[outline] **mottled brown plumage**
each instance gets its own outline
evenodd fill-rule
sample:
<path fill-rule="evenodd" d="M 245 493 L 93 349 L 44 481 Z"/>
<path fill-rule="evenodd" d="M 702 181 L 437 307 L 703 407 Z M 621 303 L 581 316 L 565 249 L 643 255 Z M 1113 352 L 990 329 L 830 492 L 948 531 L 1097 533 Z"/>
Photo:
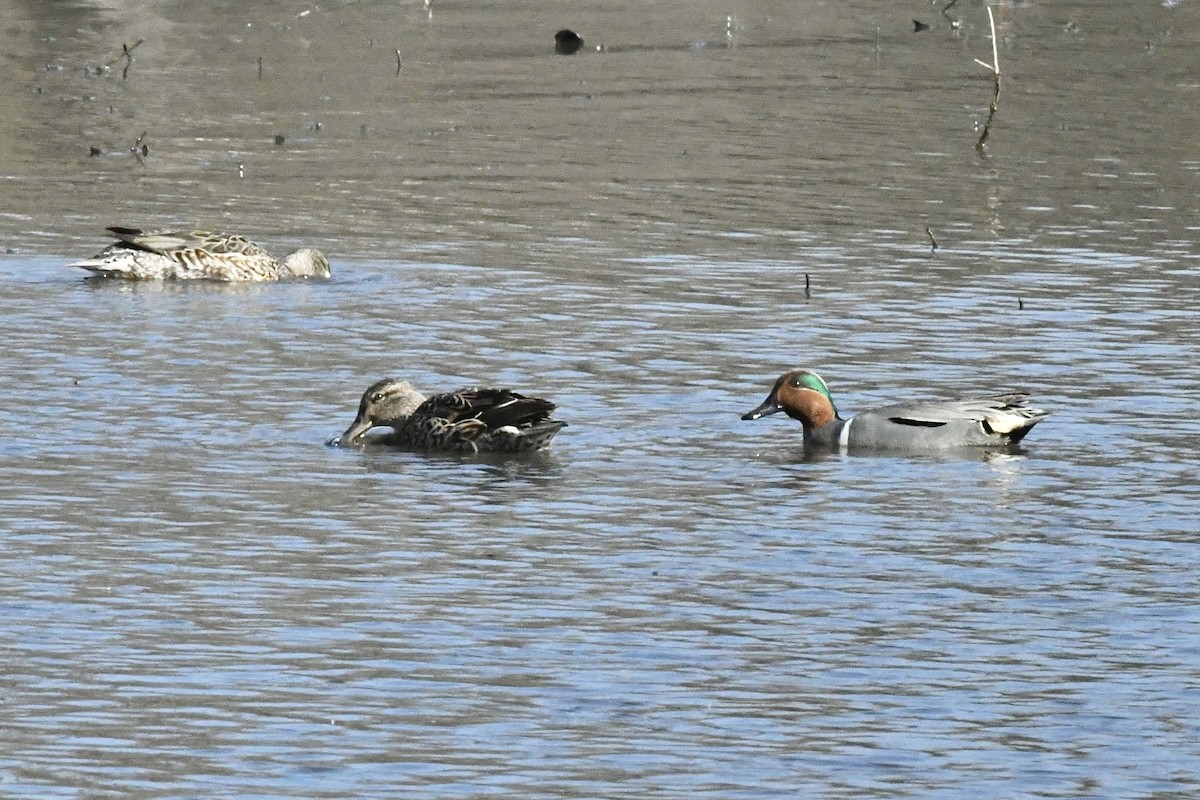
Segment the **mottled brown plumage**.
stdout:
<path fill-rule="evenodd" d="M 382 441 L 424 450 L 480 452 L 513 452 L 539 450 L 546 447 L 566 422 L 549 418 L 556 407 L 551 401 L 528 397 L 506 389 L 484 388 L 468 388 L 427 398 L 407 382 L 394 379 L 385 379 L 375 383 L 363 393 L 356 419 L 334 443 L 343 446 L 359 443 L 367 431 L 376 426 L 391 427 L 394 431 Z"/>
<path fill-rule="evenodd" d="M 88 270 L 101 277 L 137 280 L 165 280 L 268 281 L 296 278 L 329 278 L 329 263 L 323 254 L 313 249 L 301 249 L 289 254 L 281 261 L 275 259 L 253 242 L 242 236 L 200 231 L 147 233 L 134 228 L 110 227 L 109 231 L 119 240 L 94 256 L 70 265 Z"/>

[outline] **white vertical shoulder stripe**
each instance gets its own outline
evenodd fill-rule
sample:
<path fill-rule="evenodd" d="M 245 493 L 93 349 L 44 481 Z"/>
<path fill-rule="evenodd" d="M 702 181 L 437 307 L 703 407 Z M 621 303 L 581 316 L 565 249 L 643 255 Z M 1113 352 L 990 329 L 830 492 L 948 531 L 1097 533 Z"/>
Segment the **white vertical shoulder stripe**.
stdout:
<path fill-rule="evenodd" d="M 852 418 L 846 421 L 839 434 L 838 444 L 840 450 L 844 451 L 848 449 L 850 426 L 854 420 Z"/>

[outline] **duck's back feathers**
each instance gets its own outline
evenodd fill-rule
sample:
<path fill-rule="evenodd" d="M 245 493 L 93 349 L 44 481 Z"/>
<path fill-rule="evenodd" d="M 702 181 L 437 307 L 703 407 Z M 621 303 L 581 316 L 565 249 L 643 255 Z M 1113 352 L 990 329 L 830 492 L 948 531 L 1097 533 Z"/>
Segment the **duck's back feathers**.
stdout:
<path fill-rule="evenodd" d="M 415 415 L 426 414 L 443 417 L 452 422 L 475 418 L 489 429 L 495 429 L 508 425 L 520 427 L 537 423 L 547 418 L 557 408 L 553 402 L 539 398 L 530 398 L 507 389 L 483 388 L 472 387 L 455 392 L 440 394 L 429 398 L 416 410 Z"/>
<path fill-rule="evenodd" d="M 530 398 L 507 389 L 473 387 L 430 397 L 415 410 L 403 427 L 396 430 L 402 443 L 429 449 L 508 451 L 538 450 L 546 446 L 566 422 L 548 419 L 557 406 L 550 401 L 539 398 Z"/>
<path fill-rule="evenodd" d="M 234 234 L 211 233 L 204 231 L 174 232 L 145 232 L 139 229 L 113 226 L 106 229 L 119 240 L 119 242 L 136 249 L 171 256 L 187 251 L 202 251 L 215 256 L 226 255 L 267 256 L 261 247 L 243 236 Z"/>

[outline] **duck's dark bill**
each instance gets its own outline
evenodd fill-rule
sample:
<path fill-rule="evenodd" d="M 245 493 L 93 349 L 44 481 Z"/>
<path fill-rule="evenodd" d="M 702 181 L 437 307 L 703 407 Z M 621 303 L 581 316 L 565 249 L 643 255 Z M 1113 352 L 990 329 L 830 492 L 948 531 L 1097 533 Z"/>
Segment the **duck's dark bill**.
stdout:
<path fill-rule="evenodd" d="M 754 420 L 783 411 L 783 408 L 775 401 L 774 397 L 769 397 L 761 405 L 753 410 L 742 415 L 741 420 Z"/>
<path fill-rule="evenodd" d="M 363 419 L 360 414 L 354 421 L 346 431 L 336 440 L 337 446 L 346 447 L 358 444 L 363 435 L 374 426 L 373 422 L 368 419 Z"/>

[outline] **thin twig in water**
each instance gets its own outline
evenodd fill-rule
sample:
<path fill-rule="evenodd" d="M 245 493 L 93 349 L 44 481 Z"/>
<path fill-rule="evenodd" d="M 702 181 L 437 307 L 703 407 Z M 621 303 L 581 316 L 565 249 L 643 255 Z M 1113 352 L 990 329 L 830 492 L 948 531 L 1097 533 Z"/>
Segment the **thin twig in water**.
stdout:
<path fill-rule="evenodd" d="M 925 231 L 931 243 L 931 254 L 932 256 L 939 246 L 937 241 L 929 225 L 925 225 Z"/>
<path fill-rule="evenodd" d="M 257 60 L 257 77 L 260 82 L 263 77 L 263 60 L 260 55 Z"/>
<path fill-rule="evenodd" d="M 810 290 L 810 277 L 808 273 L 805 273 L 805 286 L 804 290 L 806 299 L 808 299 L 811 297 Z"/>
<path fill-rule="evenodd" d="M 401 72 L 402 66 L 402 61 L 400 49 L 396 49 L 395 52 L 397 64 L 396 75 L 399 76 Z"/>
<path fill-rule="evenodd" d="M 940 11 L 941 15 L 949 22 L 951 29 L 957 31 L 961 25 L 961 20 L 952 17 L 948 12 L 957 2 L 957 0 L 950 0 Z"/>
<path fill-rule="evenodd" d="M 986 156 L 985 147 L 990 134 L 991 127 L 997 110 L 1001 83 L 1001 74 L 998 57 L 998 45 L 992 7 L 987 8 L 991 32 L 993 56 L 993 62 L 989 64 L 978 59 L 973 60 L 993 73 L 994 81 L 994 92 L 989 108 L 989 113 L 984 125 L 979 139 L 976 144 L 976 149 L 981 156 Z"/>
<path fill-rule="evenodd" d="M 140 39 L 132 45 L 122 44 L 122 54 L 116 58 L 104 64 L 102 70 L 106 71 L 119 60 L 124 59 L 126 63 L 122 73 L 122 78 L 127 79 L 128 73 L 133 61 L 133 50 L 143 43 L 145 39 Z"/>
<path fill-rule="evenodd" d="M 128 47 L 123 43 L 123 53 L 126 63 L 122 71 L 122 78 L 123 80 L 127 79 L 129 70 L 133 62 L 132 48 Z"/>
<path fill-rule="evenodd" d="M 107 68 L 111 66 L 123 58 L 128 60 L 128 59 L 132 58 L 132 51 L 143 43 L 145 39 L 140 39 L 132 45 L 122 44 L 122 54 L 103 65 Z"/>
<path fill-rule="evenodd" d="M 979 59 L 974 59 L 976 63 L 991 71 L 996 75 L 1000 75 L 1000 70 L 998 62 L 998 47 L 993 12 L 990 6 L 987 9 L 989 18 L 993 55 L 993 60 L 990 64 Z"/>

